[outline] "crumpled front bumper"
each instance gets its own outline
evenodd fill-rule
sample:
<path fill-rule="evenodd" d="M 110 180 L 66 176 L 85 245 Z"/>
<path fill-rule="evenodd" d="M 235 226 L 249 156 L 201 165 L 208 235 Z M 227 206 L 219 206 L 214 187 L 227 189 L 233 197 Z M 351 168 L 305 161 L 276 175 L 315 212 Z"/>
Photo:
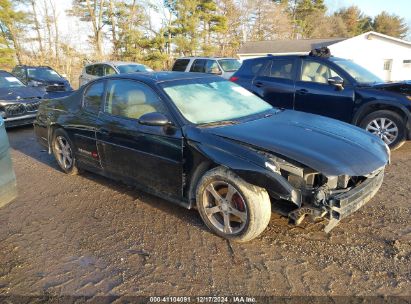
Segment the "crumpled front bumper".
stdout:
<path fill-rule="evenodd" d="M 368 202 L 378 191 L 382 184 L 384 176 L 384 169 L 380 169 L 370 176 L 363 182 L 350 190 L 333 196 L 327 199 L 324 205 L 320 206 L 304 206 L 294 210 L 287 215 L 291 221 L 298 225 L 308 216 L 313 220 L 322 219 L 327 219 L 328 222 L 324 229 L 326 233 L 330 232 L 342 219 L 352 214 Z"/>
<path fill-rule="evenodd" d="M 356 211 L 368 202 L 377 193 L 383 182 L 384 174 L 384 169 L 383 169 L 372 177 L 369 178 L 362 183 L 358 186 L 347 192 L 334 196 L 329 202 L 329 210 L 328 214 L 329 218 L 329 223 L 324 229 L 327 233 L 331 230 L 338 224 L 340 220 L 348 216 Z"/>

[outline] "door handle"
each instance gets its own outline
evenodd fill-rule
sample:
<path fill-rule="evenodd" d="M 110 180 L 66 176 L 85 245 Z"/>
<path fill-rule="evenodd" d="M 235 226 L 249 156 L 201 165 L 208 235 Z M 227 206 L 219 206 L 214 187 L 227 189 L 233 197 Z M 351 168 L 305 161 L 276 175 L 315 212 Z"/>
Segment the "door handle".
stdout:
<path fill-rule="evenodd" d="M 255 85 L 257 87 L 262 87 L 265 85 L 261 82 L 256 82 Z"/>
<path fill-rule="evenodd" d="M 299 89 L 301 90 L 297 90 L 296 93 L 299 95 L 305 95 L 309 93 L 310 92 L 306 89 Z"/>

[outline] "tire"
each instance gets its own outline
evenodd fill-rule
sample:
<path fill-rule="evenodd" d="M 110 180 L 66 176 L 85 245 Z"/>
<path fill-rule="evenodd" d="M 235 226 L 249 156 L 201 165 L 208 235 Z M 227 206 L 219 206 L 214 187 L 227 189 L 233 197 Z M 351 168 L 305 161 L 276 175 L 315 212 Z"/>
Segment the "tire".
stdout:
<path fill-rule="evenodd" d="M 62 129 L 58 129 L 53 133 L 52 148 L 53 154 L 59 166 L 66 174 L 73 175 L 78 175 L 79 171 L 76 164 L 76 160 L 74 152 L 74 146 L 71 140 L 66 132 Z M 65 148 L 62 147 L 64 143 Z M 70 157 L 71 163 L 69 160 Z"/>
<path fill-rule="evenodd" d="M 269 223 L 271 216 L 271 205 L 267 190 L 248 183 L 229 170 L 223 167 L 217 167 L 205 173 L 200 180 L 197 187 L 196 196 L 196 200 L 197 208 L 203 221 L 209 229 L 219 236 L 232 241 L 241 242 L 249 241 L 260 235 L 265 229 Z M 230 194 L 230 198 L 226 197 Z"/>
<path fill-rule="evenodd" d="M 406 140 L 406 126 L 404 121 L 402 117 L 398 114 L 392 111 L 386 110 L 379 110 L 369 114 L 365 117 L 364 117 L 360 123 L 360 127 L 361 127 L 374 134 L 378 136 L 389 146 L 391 150 L 397 149 L 403 145 Z M 387 132 L 390 130 L 398 130 L 396 131 Z M 379 129 L 382 126 L 383 130 Z"/>

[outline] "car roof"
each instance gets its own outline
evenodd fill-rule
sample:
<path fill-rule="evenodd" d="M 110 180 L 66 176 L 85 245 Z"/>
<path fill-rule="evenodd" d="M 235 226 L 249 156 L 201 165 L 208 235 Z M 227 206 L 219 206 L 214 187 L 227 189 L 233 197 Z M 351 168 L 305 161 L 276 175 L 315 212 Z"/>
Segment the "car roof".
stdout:
<path fill-rule="evenodd" d="M 287 59 L 302 58 L 314 58 L 326 60 L 332 60 L 330 61 L 337 60 L 348 60 L 346 59 L 332 56 L 328 57 L 324 57 L 307 55 L 275 55 L 267 54 L 267 56 L 258 57 L 246 59 L 243 61 L 250 61 L 260 59 L 267 59 L 278 58 Z"/>
<path fill-rule="evenodd" d="M 143 65 L 145 64 L 135 62 L 119 61 L 103 61 L 101 62 L 95 62 L 86 64 L 86 66 L 101 64 L 107 64 L 116 66 L 127 65 L 132 65 L 130 64 L 137 65 Z"/>
<path fill-rule="evenodd" d="M 165 71 L 161 72 L 148 72 L 130 73 L 114 75 L 104 77 L 99 79 L 109 78 L 130 79 L 145 81 L 146 82 L 157 83 L 169 81 L 180 80 L 196 79 L 203 78 L 214 78 L 220 80 L 223 78 L 214 75 L 201 73 L 171 72 L 173 71 Z"/>
<path fill-rule="evenodd" d="M 49 66 L 39 66 L 23 65 L 18 65 L 15 67 L 30 68 L 42 68 L 53 69 Z"/>
<path fill-rule="evenodd" d="M 0 70 L 0 76 L 11 76 L 9 75 L 14 76 L 12 74 L 4 70 Z"/>
<path fill-rule="evenodd" d="M 183 57 L 177 58 L 177 60 L 182 59 L 212 59 L 216 60 L 227 59 L 238 60 L 238 59 L 230 57 L 215 57 L 199 56 L 186 56 L 188 57 Z"/>

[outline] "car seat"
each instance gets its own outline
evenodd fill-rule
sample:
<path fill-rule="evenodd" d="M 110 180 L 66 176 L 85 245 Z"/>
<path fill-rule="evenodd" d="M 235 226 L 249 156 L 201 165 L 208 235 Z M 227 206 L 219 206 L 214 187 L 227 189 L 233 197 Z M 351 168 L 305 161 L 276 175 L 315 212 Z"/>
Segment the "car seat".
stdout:
<path fill-rule="evenodd" d="M 141 90 L 130 90 L 127 94 L 127 105 L 124 112 L 124 116 L 131 118 L 137 119 L 141 117 L 143 115 L 147 113 L 156 112 L 157 110 L 151 105 L 147 103 L 146 98 L 146 94 Z"/>
<path fill-rule="evenodd" d="M 324 65 L 319 65 L 319 66 L 314 77 L 314 81 L 320 83 L 327 83 L 328 75 L 328 68 Z"/>
<path fill-rule="evenodd" d="M 315 70 L 315 63 L 309 62 L 310 63 L 305 62 L 303 66 L 302 77 L 301 76 L 302 81 L 310 81 L 310 82 L 314 81 Z"/>

